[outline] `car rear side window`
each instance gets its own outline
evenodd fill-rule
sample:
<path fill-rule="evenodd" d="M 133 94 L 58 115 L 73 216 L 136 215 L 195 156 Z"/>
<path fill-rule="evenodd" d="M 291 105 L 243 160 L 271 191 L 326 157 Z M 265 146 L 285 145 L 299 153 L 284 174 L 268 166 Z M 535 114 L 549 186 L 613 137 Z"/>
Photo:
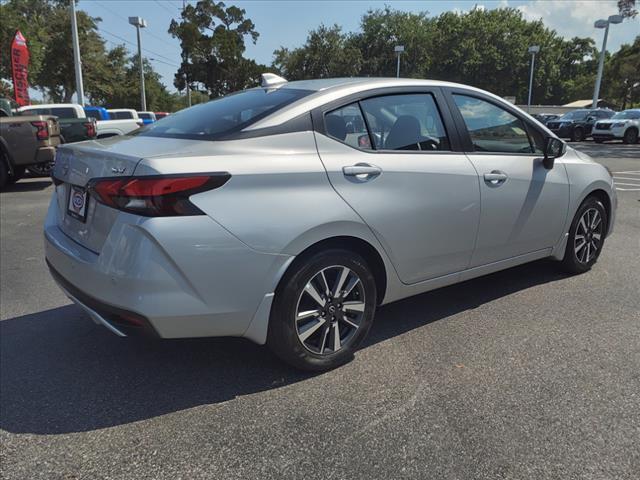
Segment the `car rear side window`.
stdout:
<path fill-rule="evenodd" d="M 133 114 L 130 112 L 124 111 L 120 111 L 122 112 L 111 112 L 110 115 L 115 119 L 120 119 L 118 120 L 127 119 L 133 119 Z"/>
<path fill-rule="evenodd" d="M 227 134 L 241 130 L 260 119 L 313 92 L 312 91 L 289 88 L 270 89 L 256 88 L 233 94 L 177 112 L 167 117 L 161 122 L 150 124 L 139 131 L 138 135 L 145 136 L 213 140 Z"/>
<path fill-rule="evenodd" d="M 470 136 L 475 151 L 482 152 L 517 153 L 535 153 L 540 150 L 542 146 L 537 144 L 542 140 L 532 141 L 528 133 L 524 121 L 502 108 L 490 102 L 474 97 L 457 94 L 453 94 L 454 100 L 461 114 Z"/>
<path fill-rule="evenodd" d="M 330 112 L 325 117 L 325 121 L 326 133 L 331 137 L 345 143 L 355 148 L 370 149 L 371 145 L 370 139 L 363 116 L 358 103 L 353 103 Z"/>
<path fill-rule="evenodd" d="M 432 94 L 396 94 L 365 99 L 361 103 L 364 112 L 377 150 L 407 150 L 430 151 L 447 151 L 451 149 L 450 144 L 439 112 Z"/>

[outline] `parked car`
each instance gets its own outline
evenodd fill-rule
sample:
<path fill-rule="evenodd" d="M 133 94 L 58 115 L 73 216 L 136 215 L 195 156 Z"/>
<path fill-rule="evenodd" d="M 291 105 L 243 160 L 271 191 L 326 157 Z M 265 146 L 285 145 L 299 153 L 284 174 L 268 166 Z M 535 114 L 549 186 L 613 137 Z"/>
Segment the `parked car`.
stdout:
<path fill-rule="evenodd" d="M 469 86 L 417 79 L 348 78 L 290 82 L 266 73 L 261 86 L 180 111 L 139 131 L 136 135 L 60 147 L 53 175 L 56 187 L 44 224 L 46 260 L 54 278 L 65 293 L 96 321 L 118 335 L 148 333 L 161 337 L 241 336 L 269 346 L 276 354 L 298 368 L 323 371 L 348 361 L 366 336 L 379 305 L 545 257 L 556 259 L 570 272 L 581 273 L 593 267 L 614 224 L 617 199 L 610 172 L 584 154 L 576 152 L 530 116 L 499 97 Z"/>
<path fill-rule="evenodd" d="M 155 114 L 156 120 L 159 120 L 166 117 L 167 116 L 171 114 L 168 112 L 154 112 Z"/>
<path fill-rule="evenodd" d="M 60 143 L 60 130 L 56 117 L 44 115 L 14 116 L 9 99 L 0 98 L 0 190 L 8 184 L 16 182 L 24 175 L 26 168 L 49 163 L 53 160 L 56 148 Z"/>
<path fill-rule="evenodd" d="M 139 112 L 141 111 L 137 112 L 140 119 L 142 119 L 145 125 L 153 123 L 156 121 L 156 116 L 154 112 Z"/>
<path fill-rule="evenodd" d="M 606 140 L 622 139 L 625 144 L 633 144 L 638 142 L 640 126 L 640 109 L 630 109 L 617 113 L 607 120 L 598 121 L 593 129 L 592 136 L 595 142 L 600 143 Z"/>
<path fill-rule="evenodd" d="M 84 106 L 83 109 L 87 118 L 93 118 L 96 122 L 101 121 L 108 120 L 112 120 L 108 112 L 104 107 L 94 106 Z"/>
<path fill-rule="evenodd" d="M 560 138 L 567 138 L 575 142 L 583 141 L 590 136 L 594 125 L 596 121 L 607 119 L 613 116 L 615 112 L 608 109 L 596 108 L 598 109 L 581 109 L 572 111 L 565 114 L 557 120 L 552 120 L 547 122 L 546 126 Z"/>
<path fill-rule="evenodd" d="M 550 121 L 551 121 L 558 119 L 562 115 L 556 114 L 538 113 L 540 114 L 532 114 L 532 116 L 542 123 L 544 125 L 545 125 Z"/>

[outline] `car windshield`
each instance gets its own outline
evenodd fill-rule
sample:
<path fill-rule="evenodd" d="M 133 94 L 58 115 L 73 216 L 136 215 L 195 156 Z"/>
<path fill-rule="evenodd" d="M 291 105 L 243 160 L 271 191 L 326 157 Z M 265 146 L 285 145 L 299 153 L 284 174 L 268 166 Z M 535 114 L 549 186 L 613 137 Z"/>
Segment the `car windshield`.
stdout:
<path fill-rule="evenodd" d="M 626 110 L 628 111 L 624 111 L 616 113 L 612 118 L 613 119 L 640 119 L 640 110 Z"/>
<path fill-rule="evenodd" d="M 109 112 L 111 117 L 115 119 L 133 119 L 133 115 L 131 112 L 127 111 L 117 111 L 113 112 Z"/>
<path fill-rule="evenodd" d="M 239 130 L 289 104 L 313 92 L 310 91 L 287 88 L 272 90 L 256 88 L 233 94 L 177 112 L 165 118 L 162 122 L 150 124 L 136 133 L 141 136 L 212 140 L 226 133 Z"/>
<path fill-rule="evenodd" d="M 146 119 L 152 119 L 151 114 L 147 113 L 143 113 L 139 112 L 138 113 L 139 118 Z"/>
<path fill-rule="evenodd" d="M 574 110 L 576 111 L 569 112 L 562 116 L 560 120 L 581 120 L 587 117 L 587 116 L 589 112 L 588 110 Z"/>

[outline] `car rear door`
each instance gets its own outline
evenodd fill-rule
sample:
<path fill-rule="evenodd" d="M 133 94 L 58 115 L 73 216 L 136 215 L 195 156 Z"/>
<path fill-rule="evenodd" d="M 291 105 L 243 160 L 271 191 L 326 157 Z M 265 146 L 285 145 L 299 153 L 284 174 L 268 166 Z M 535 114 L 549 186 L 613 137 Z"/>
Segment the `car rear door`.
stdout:
<path fill-rule="evenodd" d="M 463 142 L 468 157 L 479 174 L 482 210 L 476 246 L 471 263 L 471 268 L 535 252 L 541 252 L 554 246 L 560 239 L 567 215 L 569 199 L 569 188 L 566 170 L 560 162 L 548 171 L 543 165 L 544 134 L 531 124 L 516 110 L 486 95 L 465 89 L 446 89 L 445 93 L 460 132 L 464 135 Z"/>
<path fill-rule="evenodd" d="M 478 179 L 474 167 L 460 149 L 454 126 L 439 89 L 401 90 L 384 89 L 355 98 L 345 99 L 313 112 L 318 150 L 332 184 L 336 191 L 361 217 L 377 237 L 394 265 L 402 282 L 409 284 L 461 271 L 468 267 L 476 236 L 480 212 Z"/>

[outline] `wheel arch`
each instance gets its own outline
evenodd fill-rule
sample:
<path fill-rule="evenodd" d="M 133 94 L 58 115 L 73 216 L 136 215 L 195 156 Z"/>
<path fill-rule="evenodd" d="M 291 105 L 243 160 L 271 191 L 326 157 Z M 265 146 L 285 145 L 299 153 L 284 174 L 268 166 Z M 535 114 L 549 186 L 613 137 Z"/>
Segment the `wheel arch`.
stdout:
<path fill-rule="evenodd" d="M 608 193 L 604 190 L 600 188 L 591 191 L 581 200 L 580 205 L 588 198 L 593 196 L 602 202 L 604 207 L 607 214 L 607 221 L 606 228 L 605 232 L 609 232 L 611 223 L 612 204 L 611 199 Z"/>
<path fill-rule="evenodd" d="M 370 242 L 359 237 L 348 235 L 340 235 L 326 238 L 312 244 L 303 249 L 295 258 L 288 267 L 280 279 L 276 288 L 276 292 L 281 288 L 289 272 L 311 256 L 321 251 L 336 248 L 344 249 L 352 251 L 362 256 L 371 268 L 376 284 L 378 304 L 382 303 L 387 289 L 387 268 L 381 254 Z"/>

